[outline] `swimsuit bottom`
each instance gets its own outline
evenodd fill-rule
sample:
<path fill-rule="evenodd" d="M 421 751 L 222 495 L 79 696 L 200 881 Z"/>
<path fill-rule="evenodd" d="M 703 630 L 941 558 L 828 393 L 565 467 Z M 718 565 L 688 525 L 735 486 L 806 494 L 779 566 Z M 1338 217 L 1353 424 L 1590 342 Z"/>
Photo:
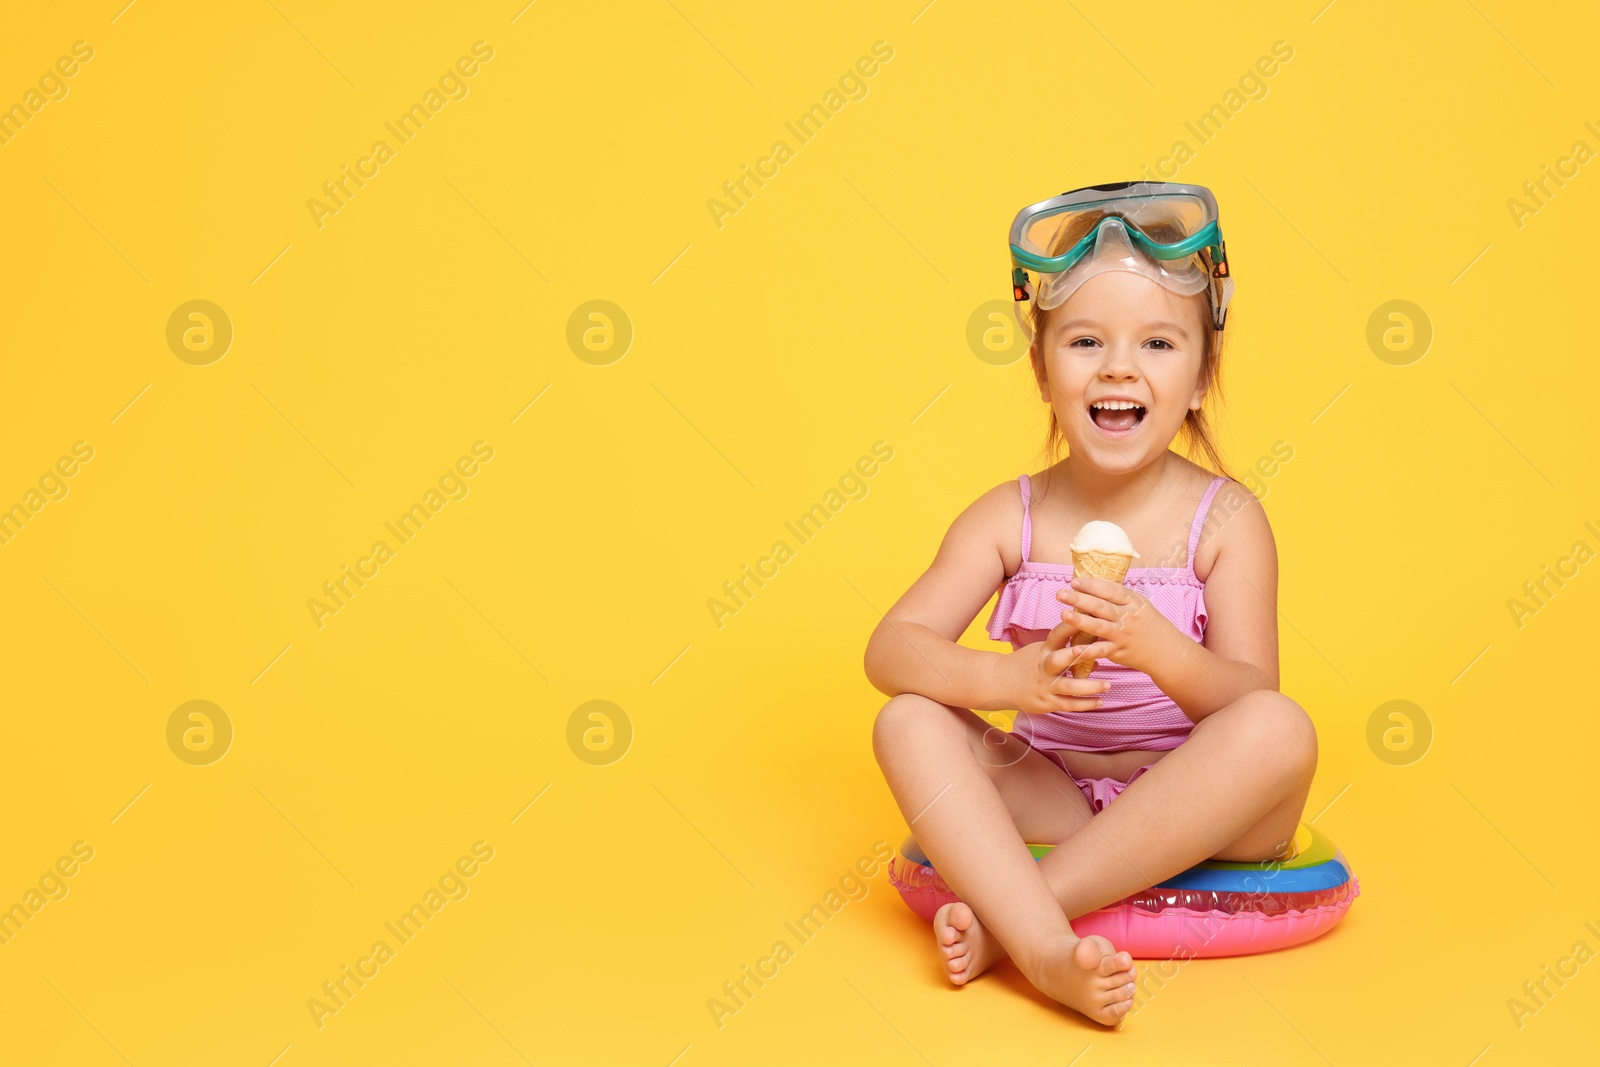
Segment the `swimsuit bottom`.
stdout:
<path fill-rule="evenodd" d="M 1125 781 L 1112 777 L 1080 777 L 1069 771 L 1057 750 L 1034 748 L 1054 763 L 1076 783 L 1088 801 L 1093 815 L 1099 813 L 1154 764 L 1141 765 Z"/>

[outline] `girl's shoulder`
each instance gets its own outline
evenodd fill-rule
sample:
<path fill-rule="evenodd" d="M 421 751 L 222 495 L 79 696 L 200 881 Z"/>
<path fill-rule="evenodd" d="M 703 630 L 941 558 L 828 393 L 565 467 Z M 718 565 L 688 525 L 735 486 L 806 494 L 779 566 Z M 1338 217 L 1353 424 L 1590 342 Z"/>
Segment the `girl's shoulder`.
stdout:
<path fill-rule="evenodd" d="M 1226 553 L 1237 553 L 1276 558 L 1275 542 L 1267 515 L 1258 497 L 1243 484 L 1230 478 L 1224 478 L 1212 498 L 1202 521 L 1192 569 L 1203 583 L 1208 579 L 1217 561 Z M 1214 480 L 1219 476 L 1208 472 L 1208 480 Z"/>
<path fill-rule="evenodd" d="M 1005 571 L 1009 574 L 1022 550 L 1022 494 L 1020 478 L 1012 478 L 984 491 L 957 514 L 944 535 L 947 541 L 993 543 L 1001 556 L 1012 563 Z"/>
<path fill-rule="evenodd" d="M 981 511 L 985 529 L 991 538 L 1002 563 L 1004 574 L 1013 575 L 1021 564 L 1023 545 L 1023 530 L 1028 510 L 1023 498 L 1023 476 L 1017 476 L 997 484 L 985 492 L 974 504 L 974 508 Z M 1028 484 L 1029 497 L 1037 498 L 1038 490 L 1036 484 Z M 1028 482 L 1033 483 L 1033 476 L 1029 475 Z"/>
<path fill-rule="evenodd" d="M 1014 574 L 1021 562 L 1026 511 L 1022 495 L 1022 477 L 1013 477 L 986 490 L 969 504 L 955 517 L 945 537 L 947 543 L 981 544 L 992 546 L 1006 575 Z M 1039 490 L 1034 485 L 1030 495 L 1037 499 Z"/>

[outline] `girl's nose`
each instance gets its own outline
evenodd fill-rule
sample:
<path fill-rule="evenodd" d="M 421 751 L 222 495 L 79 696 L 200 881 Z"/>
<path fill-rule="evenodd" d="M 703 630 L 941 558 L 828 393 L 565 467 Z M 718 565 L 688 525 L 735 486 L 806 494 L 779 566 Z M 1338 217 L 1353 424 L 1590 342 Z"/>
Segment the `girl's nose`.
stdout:
<path fill-rule="evenodd" d="M 1136 377 L 1138 373 L 1137 361 L 1127 347 L 1121 344 L 1114 344 L 1107 347 L 1100 370 L 1100 374 L 1122 378 Z"/>

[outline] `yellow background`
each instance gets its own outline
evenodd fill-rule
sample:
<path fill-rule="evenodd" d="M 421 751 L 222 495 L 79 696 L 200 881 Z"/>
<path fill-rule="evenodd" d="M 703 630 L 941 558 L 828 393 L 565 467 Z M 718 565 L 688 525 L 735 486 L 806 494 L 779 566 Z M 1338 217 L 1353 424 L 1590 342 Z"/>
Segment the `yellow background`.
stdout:
<path fill-rule="evenodd" d="M 1580 4 L 1256 4 L 1223 17 L 1204 5 L 712 4 L 705 2 L 345 5 L 105 2 L 14 12 L 0 41 L 0 104 L 19 100 L 78 39 L 95 54 L 1 151 L 5 375 L 0 504 L 18 502 L 77 440 L 95 454 L 0 552 L 6 710 L 0 905 L 20 900 L 77 840 L 95 854 L 0 952 L 7 1063 L 54 1064 L 962 1063 L 1552 1063 L 1592 1057 L 1600 966 L 1590 963 L 1519 1029 L 1505 1003 L 1600 927 L 1594 835 L 1596 563 L 1518 627 L 1506 602 L 1600 526 L 1600 480 L 1593 471 L 1595 162 L 1518 228 L 1505 202 L 1600 124 L 1593 11 Z M 1275 955 L 1191 963 L 1114 1034 L 1051 1006 L 1008 967 L 957 993 L 945 986 L 928 935 L 880 874 L 720 1030 L 705 1005 L 874 846 L 906 833 L 869 750 L 877 694 L 859 663 L 871 627 L 929 561 L 952 516 L 985 489 L 1037 467 L 1045 420 L 1024 363 L 986 364 L 965 341 L 973 310 L 1008 295 L 1004 230 L 1020 206 L 1078 185 L 1137 178 L 1181 138 L 1197 151 L 1175 176 L 1217 192 L 1236 279 L 1221 443 L 1239 472 L 1285 441 L 1294 457 L 1262 482 L 1281 557 L 1282 685 L 1317 721 L 1322 757 L 1307 811 L 1350 857 L 1364 894 L 1325 940 Z M 305 606 L 480 439 L 495 457 L 320 630 Z M 320 1030 L 306 1005 L 479 840 L 495 857 Z M 705 605 L 882 439 L 894 457 L 720 629 Z M 495 56 L 320 229 L 306 205 L 481 39 Z M 167 748 L 167 719 L 190 699 L 220 705 L 236 732 L 224 759 L 192 767 Z M 167 347 L 167 319 L 194 298 L 223 307 L 236 335 L 220 361 L 194 367 Z M 1391 766 L 1367 747 L 1368 717 L 1392 698 L 1420 705 L 1435 734 L 1421 761 Z M 623 708 L 635 735 L 620 762 L 586 765 L 566 743 L 573 709 L 600 698 Z M 1423 359 L 1396 367 L 1367 347 L 1368 317 L 1395 298 L 1424 308 L 1435 337 Z M 591 366 L 567 347 L 568 317 L 597 298 L 623 308 L 635 335 L 620 361 Z M 894 54 L 807 145 L 784 130 L 881 39 Z M 1295 53 L 1206 145 L 1186 129 L 1281 39 Z M 782 138 L 794 157 L 719 229 L 706 202 Z"/>

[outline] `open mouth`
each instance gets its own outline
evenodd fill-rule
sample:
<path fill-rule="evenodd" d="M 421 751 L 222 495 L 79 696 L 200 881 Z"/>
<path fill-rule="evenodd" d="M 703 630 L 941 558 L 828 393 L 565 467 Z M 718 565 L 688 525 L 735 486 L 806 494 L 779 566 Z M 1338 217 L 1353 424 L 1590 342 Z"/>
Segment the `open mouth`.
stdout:
<path fill-rule="evenodd" d="M 1132 432 L 1142 421 L 1146 414 L 1145 407 L 1135 402 L 1118 400 L 1092 402 L 1089 408 L 1091 418 L 1097 427 L 1110 436 L 1121 436 Z"/>

